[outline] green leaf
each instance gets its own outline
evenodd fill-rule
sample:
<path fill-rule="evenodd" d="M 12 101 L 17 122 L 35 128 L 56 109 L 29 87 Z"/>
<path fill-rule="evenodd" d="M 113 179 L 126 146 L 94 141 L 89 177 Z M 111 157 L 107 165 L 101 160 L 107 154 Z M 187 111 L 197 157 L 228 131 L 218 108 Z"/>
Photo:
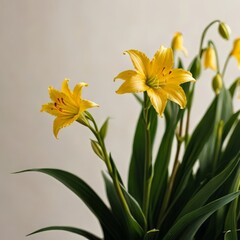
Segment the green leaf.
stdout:
<path fill-rule="evenodd" d="M 222 141 L 224 141 L 226 137 L 227 137 L 233 126 L 237 123 L 239 114 L 240 114 L 240 110 L 238 111 L 231 116 L 224 126 L 222 138 Z"/>
<path fill-rule="evenodd" d="M 78 228 L 66 226 L 50 226 L 52 227 L 48 227 L 40 229 L 31 233 L 26 236 L 28 236 L 38 233 L 47 231 L 56 230 L 60 230 L 69 232 L 77 234 L 85 237 L 90 240 L 100 240 L 102 239 L 98 237 L 89 232 Z"/>
<path fill-rule="evenodd" d="M 184 66 L 181 58 L 179 56 L 178 61 L 177 68 L 181 68 L 184 69 Z"/>
<path fill-rule="evenodd" d="M 231 107 L 231 103 L 226 99 L 229 99 L 229 94 L 224 88 L 219 95 L 215 97 L 215 98 L 205 114 L 199 123 L 194 131 L 190 140 L 186 148 L 183 158 L 182 163 L 179 168 L 174 186 L 175 192 L 174 197 L 179 196 L 185 187 L 187 183 L 190 174 L 194 165 L 200 154 L 204 149 L 205 146 L 209 146 L 209 142 L 213 133 L 214 135 L 216 130 L 216 125 L 220 120 L 224 120 L 228 119 L 232 111 Z M 208 160 L 212 161 L 213 157 Z M 210 156 L 214 154 L 213 151 Z"/>
<path fill-rule="evenodd" d="M 125 239 L 138 239 L 143 233 L 143 229 L 147 228 L 146 227 L 146 220 L 142 211 L 139 205 L 133 197 L 127 192 L 125 188 L 121 185 L 121 188 L 130 210 L 131 214 L 130 216 L 126 216 L 125 212 L 124 212 L 114 187 L 112 180 L 103 172 L 103 175 L 108 199 L 111 206 L 113 212 L 119 221 L 123 229 L 121 230 L 125 229 Z"/>
<path fill-rule="evenodd" d="M 192 239 L 194 236 L 196 232 L 205 221 L 210 216 L 216 211 L 223 206 L 227 204 L 233 200 L 240 195 L 240 192 L 236 192 L 227 195 L 211 202 L 206 205 L 195 210 L 187 214 L 182 217 L 175 223 L 164 237 L 164 238 L 160 240 L 176 240 L 174 239 L 181 240 Z"/>
<path fill-rule="evenodd" d="M 39 172 L 44 173 L 51 176 L 62 183 L 73 192 L 81 199 L 97 218 L 100 223 L 104 233 L 104 238 L 106 239 L 123 240 L 122 235 L 121 228 L 118 221 L 112 213 L 101 199 L 90 186 L 78 177 L 68 172 L 57 169 L 53 169 L 45 168 L 43 169 L 30 169 L 18 172 L 18 173 L 27 172 Z"/>
<path fill-rule="evenodd" d="M 214 129 L 215 125 L 214 119 L 215 119 L 217 107 L 218 105 L 218 98 L 220 95 L 220 93 L 216 99 L 215 97 L 215 99 L 199 123 L 193 133 L 191 139 L 190 139 L 185 151 L 183 158 L 182 163 L 179 168 L 174 186 L 174 193 L 175 199 L 181 194 L 183 190 L 186 186 L 188 179 L 192 171 L 193 166 L 198 158 L 198 157 L 212 133 Z"/>
<path fill-rule="evenodd" d="M 109 120 L 111 118 L 108 117 L 105 121 L 100 129 L 100 135 L 102 139 L 105 139 L 107 133 Z"/>
<path fill-rule="evenodd" d="M 144 179 L 144 175 L 145 153 L 145 127 L 143 118 L 142 114 L 144 113 L 141 111 L 138 121 L 136 129 L 134 138 L 133 145 L 131 160 L 129 169 L 128 180 L 128 189 L 130 194 L 136 199 L 138 203 L 142 206 L 143 199 Z M 157 124 L 157 114 L 154 108 L 152 106 L 149 110 L 149 116 L 151 124 L 150 127 L 150 133 L 152 145 L 153 145 L 154 140 L 156 132 Z"/>
<path fill-rule="evenodd" d="M 237 87 L 238 85 L 239 87 L 240 81 L 240 77 L 238 77 L 233 83 L 230 87 L 229 90 L 232 98 L 234 95 L 235 91 Z"/>
<path fill-rule="evenodd" d="M 155 240 L 156 236 L 157 238 L 157 233 L 160 231 L 157 229 L 151 229 L 153 230 L 149 230 L 146 234 L 145 233 L 144 240 Z"/>
<path fill-rule="evenodd" d="M 231 233 L 233 232 L 230 230 L 229 230 L 225 232 L 224 236 L 224 240 L 234 240 L 232 237 Z M 237 229 L 236 232 L 239 232 L 240 230 L 240 229 Z M 238 237 L 237 240 L 239 240 Z"/>
<path fill-rule="evenodd" d="M 157 220 L 159 209 L 161 206 L 161 198 L 164 194 L 165 188 L 167 182 L 168 172 L 168 168 L 171 155 L 172 149 L 173 140 L 175 135 L 175 131 L 179 117 L 179 109 L 175 104 L 168 102 L 167 107 L 165 111 L 165 116 L 166 124 L 165 131 L 161 143 L 159 147 L 154 166 L 154 173 L 152 183 L 150 198 L 151 205 L 149 210 L 150 214 L 151 226 L 154 227 L 154 224 Z"/>
<path fill-rule="evenodd" d="M 240 122 L 239 120 L 233 131 L 230 137 L 224 152 L 222 155 L 221 160 L 221 165 L 222 163 L 226 163 L 230 160 L 235 157 L 236 153 L 237 155 L 240 149 L 240 143 L 239 139 L 240 133 Z"/>
<path fill-rule="evenodd" d="M 227 215 L 225 219 L 225 227 L 224 227 L 226 231 L 230 231 L 227 237 L 232 240 L 238 240 L 237 231 L 238 226 L 237 221 L 237 211 L 239 200 L 239 198 L 237 198 L 233 201 L 232 201 L 228 210 Z M 238 168 L 235 175 L 235 179 L 234 180 L 230 191 L 236 191 L 239 189 L 240 185 L 240 168 Z"/>
<path fill-rule="evenodd" d="M 207 181 L 205 180 L 211 176 L 211 175 L 215 170 L 215 165 L 217 164 L 219 157 L 220 150 L 222 146 L 221 141 L 225 136 L 224 135 L 226 129 L 224 125 L 224 130 L 222 134 L 219 135 L 219 131 L 220 129 L 218 128 L 220 123 L 221 122 L 225 123 L 226 122 L 228 123 L 232 116 L 233 107 L 232 106 L 232 100 L 229 91 L 224 88 L 223 88 L 221 92 L 219 97 L 216 98 L 218 103 L 217 104 L 216 112 L 215 116 L 212 120 L 215 126 L 214 126 L 213 130 L 210 134 L 209 138 L 205 144 L 199 156 L 199 168 L 197 176 L 198 176 L 197 180 L 199 184 L 203 181 Z"/>
<path fill-rule="evenodd" d="M 185 206 L 179 215 L 177 219 L 178 219 L 188 213 L 200 207 L 206 203 L 208 199 L 212 196 L 215 191 L 222 186 L 222 185 L 236 168 L 239 167 L 240 159 L 240 153 L 231 161 L 223 171 L 216 176 L 214 177 L 201 188 L 189 201 Z"/>
<path fill-rule="evenodd" d="M 193 60 L 190 65 L 189 68 L 189 70 L 192 74 L 195 79 L 198 79 L 200 77 L 201 71 L 201 61 L 199 56 L 197 55 Z"/>

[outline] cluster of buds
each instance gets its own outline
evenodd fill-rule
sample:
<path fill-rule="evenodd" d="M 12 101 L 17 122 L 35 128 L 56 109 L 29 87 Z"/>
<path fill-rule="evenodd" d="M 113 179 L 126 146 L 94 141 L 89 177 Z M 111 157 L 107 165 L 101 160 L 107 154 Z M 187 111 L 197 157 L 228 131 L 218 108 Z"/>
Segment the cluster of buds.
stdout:
<path fill-rule="evenodd" d="M 222 73 L 220 73 L 217 52 L 216 48 L 213 42 L 209 40 L 207 47 L 205 48 L 200 47 L 200 51 L 198 55 L 194 59 L 191 64 L 190 69 L 195 79 L 199 78 L 201 71 L 201 60 L 203 57 L 203 65 L 205 69 L 210 69 L 216 72 L 212 80 L 212 88 L 216 95 L 219 94 L 223 86 L 223 77 L 230 57 L 236 58 L 239 69 L 240 67 L 240 38 L 238 38 L 234 41 L 232 50 L 229 54 L 223 69 Z M 183 52 L 187 57 L 187 51 L 185 47 L 183 47 L 183 38 L 182 33 L 176 32 L 173 38 L 172 43 L 172 48 L 175 52 L 177 50 Z M 214 23 L 218 22 L 218 31 L 220 35 L 223 39 L 230 40 L 231 31 L 230 27 L 225 23 L 217 20 L 212 22 L 209 26 Z M 204 42 L 202 40 L 201 44 Z"/>

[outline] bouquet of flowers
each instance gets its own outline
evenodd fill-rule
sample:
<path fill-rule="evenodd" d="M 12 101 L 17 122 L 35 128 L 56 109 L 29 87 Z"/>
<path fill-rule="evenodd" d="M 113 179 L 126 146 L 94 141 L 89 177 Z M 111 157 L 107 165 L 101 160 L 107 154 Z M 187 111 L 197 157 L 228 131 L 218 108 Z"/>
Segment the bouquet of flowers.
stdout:
<path fill-rule="evenodd" d="M 240 110 L 233 111 L 233 100 L 240 78 L 234 80 L 229 88 L 225 84 L 225 74 L 230 57 L 236 58 L 240 68 L 240 38 L 236 39 L 222 69 L 219 65 L 219 55 L 213 40 L 206 40 L 207 32 L 210 27 L 218 25 L 218 31 L 221 37 L 228 41 L 231 29 L 224 22 L 217 20 L 210 23 L 203 31 L 198 52 L 189 66 L 185 71 L 182 59 L 176 56 L 177 51 L 183 51 L 186 56 L 187 51 L 183 46 L 183 36 L 178 31 L 173 37 L 171 48 L 159 47 L 151 61 L 143 52 L 135 50 L 126 51 L 132 62 L 134 68 L 118 73 L 114 79 L 120 79 L 124 81 L 116 92 L 117 94 L 132 93 L 141 106 L 141 110 L 134 135 L 127 183 L 123 182 L 120 174 L 113 158 L 105 145 L 105 140 L 109 123 L 109 118 L 99 127 L 93 116 L 86 110 L 99 105 L 91 101 L 82 99 L 81 90 L 88 85 L 82 82 L 76 85 L 72 92 L 68 85 L 68 79 L 64 80 L 60 91 L 49 86 L 50 103 L 42 105 L 42 110 L 56 117 L 53 124 L 53 133 L 57 139 L 60 128 L 68 126 L 76 121 L 91 131 L 94 137 L 91 141 L 92 149 L 105 165 L 107 171 L 103 172 L 108 204 L 104 202 L 88 184 L 79 177 L 63 170 L 46 168 L 25 170 L 20 172 L 27 172 L 31 171 L 44 173 L 56 179 L 72 191 L 81 199 L 97 218 L 101 227 L 103 236 L 99 237 L 92 233 L 77 227 L 61 226 L 52 226 L 43 228 L 30 234 L 53 230 L 62 230 L 81 235 L 90 240 L 121 240 L 125 239 L 134 240 L 207 240 L 228 239 L 235 240 L 239 239 L 240 213 L 239 189 L 240 185 L 240 123 L 239 118 Z M 215 73 L 212 82 L 215 97 L 193 131 L 190 131 L 189 127 L 196 83 L 200 77 L 202 70 L 202 65 L 206 68 L 211 68 Z M 164 121 L 165 125 L 157 153 L 153 153 L 153 143 L 159 140 L 155 137 L 159 121 Z"/>

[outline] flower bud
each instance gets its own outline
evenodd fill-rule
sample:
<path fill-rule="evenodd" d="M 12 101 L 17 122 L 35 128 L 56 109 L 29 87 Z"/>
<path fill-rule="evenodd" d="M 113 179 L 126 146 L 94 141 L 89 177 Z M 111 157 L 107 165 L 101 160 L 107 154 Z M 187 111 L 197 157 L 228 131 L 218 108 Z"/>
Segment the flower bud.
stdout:
<path fill-rule="evenodd" d="M 213 79 L 212 82 L 212 87 L 216 95 L 219 94 L 222 88 L 223 82 L 222 84 L 222 79 L 221 74 L 217 73 Z"/>
<path fill-rule="evenodd" d="M 208 47 L 205 51 L 204 54 L 204 66 L 205 68 L 209 68 L 213 70 L 214 71 L 218 70 L 217 69 L 216 59 L 216 55 L 214 50 L 213 47 L 209 46 Z"/>
<path fill-rule="evenodd" d="M 104 157 L 103 151 L 100 145 L 97 141 L 91 140 L 91 146 L 93 150 L 98 157 L 104 161 L 105 160 Z"/>
<path fill-rule="evenodd" d="M 182 33 L 178 32 L 176 32 L 172 40 L 172 42 L 171 46 L 173 50 L 178 50 L 183 52 L 186 57 L 188 55 L 187 50 L 183 45 L 183 38 Z"/>
<path fill-rule="evenodd" d="M 240 68 L 240 38 L 236 38 L 238 39 L 235 39 L 233 46 L 233 48 L 230 54 L 231 56 L 235 57 L 238 63 L 238 67 Z"/>
<path fill-rule="evenodd" d="M 231 32 L 231 30 L 229 26 L 223 22 L 220 22 L 219 25 L 218 29 L 219 33 L 224 39 L 229 40 Z"/>

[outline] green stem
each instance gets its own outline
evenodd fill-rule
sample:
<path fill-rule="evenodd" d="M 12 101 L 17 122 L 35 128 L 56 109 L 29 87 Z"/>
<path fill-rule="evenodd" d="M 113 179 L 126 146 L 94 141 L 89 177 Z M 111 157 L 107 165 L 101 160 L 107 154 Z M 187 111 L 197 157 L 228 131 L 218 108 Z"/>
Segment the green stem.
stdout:
<path fill-rule="evenodd" d="M 203 31 L 200 42 L 199 51 L 199 55 L 200 59 L 201 59 L 203 51 L 202 53 L 203 44 L 206 36 L 206 34 L 207 32 L 212 25 L 216 23 L 220 23 L 220 20 L 215 20 L 213 21 L 209 24 L 207 25 Z M 192 101 L 191 99 L 191 103 L 188 109 L 187 116 L 185 132 L 185 137 L 186 141 L 188 140 L 188 136 L 190 120 L 191 110 Z M 192 88 L 192 95 L 193 95 L 195 88 L 195 83 Z"/>
<path fill-rule="evenodd" d="M 206 26 L 202 34 L 200 44 L 199 51 L 199 55 L 201 59 L 202 56 L 202 48 L 205 37 L 208 30 L 212 25 L 216 23 L 220 23 L 220 20 L 215 20 L 211 22 L 211 23 Z"/>
<path fill-rule="evenodd" d="M 145 154 L 144 173 L 144 181 L 143 200 L 143 211 L 145 215 L 146 218 L 148 218 L 149 201 L 150 197 L 150 191 L 152 179 L 152 157 L 151 146 L 150 129 L 149 110 L 148 102 L 149 100 L 147 95 L 145 91 L 144 96 L 144 113 L 143 113 L 145 128 Z"/>
<path fill-rule="evenodd" d="M 218 74 L 220 71 L 220 67 L 218 54 L 216 46 L 213 41 L 209 40 L 209 44 L 211 44 L 214 50 L 216 58 L 217 70 Z"/>
<path fill-rule="evenodd" d="M 227 57 L 225 62 L 224 65 L 223 70 L 221 75 L 223 80 L 227 67 L 227 66 L 231 57 L 231 53 L 229 53 L 228 57 Z"/>
<path fill-rule="evenodd" d="M 98 141 L 102 149 L 104 157 L 105 163 L 107 167 L 109 174 L 111 177 L 113 181 L 115 189 L 120 201 L 123 208 L 126 214 L 131 216 L 131 213 L 125 198 L 120 185 L 118 178 L 116 174 L 113 170 L 109 156 L 109 155 L 106 149 L 105 143 L 100 134 L 96 123 L 94 119 L 95 118 L 91 118 L 92 124 L 93 122 L 94 127 L 93 128 L 90 124 L 87 126 L 91 131 L 94 135 Z"/>

